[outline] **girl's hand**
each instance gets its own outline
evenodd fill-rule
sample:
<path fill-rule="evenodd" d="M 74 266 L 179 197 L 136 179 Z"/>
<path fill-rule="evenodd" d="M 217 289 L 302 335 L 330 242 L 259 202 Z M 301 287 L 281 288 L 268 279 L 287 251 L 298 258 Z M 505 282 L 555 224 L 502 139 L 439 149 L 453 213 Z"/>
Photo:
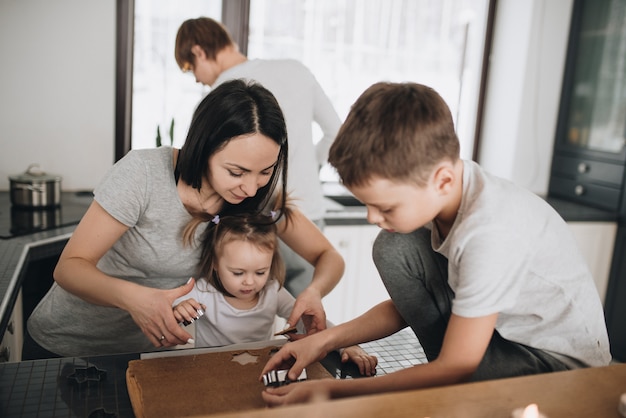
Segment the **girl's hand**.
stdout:
<path fill-rule="evenodd" d="M 299 403 L 307 403 L 315 401 L 322 401 L 330 399 L 330 390 L 328 386 L 330 379 L 318 379 L 294 383 L 274 388 L 267 388 L 262 393 L 262 397 L 268 406 L 275 406 Z"/>
<path fill-rule="evenodd" d="M 139 286 L 136 292 L 129 296 L 129 301 L 127 310 L 135 322 L 155 347 L 171 347 L 176 345 L 188 343 L 192 336 L 179 325 L 173 313 L 172 306 L 174 300 L 187 294 L 191 291 L 194 285 L 194 280 L 190 279 L 187 283 L 177 288 L 164 290 Z"/>
<path fill-rule="evenodd" d="M 207 309 L 205 306 L 199 303 L 195 299 L 191 298 L 181 302 L 173 308 L 175 317 L 178 322 L 187 325 L 191 323 L 200 318 L 202 312 Z"/>
<path fill-rule="evenodd" d="M 348 361 L 354 362 L 358 367 L 361 375 L 368 376 L 372 376 L 376 374 L 376 368 L 378 361 L 376 356 L 370 355 L 357 345 L 353 345 L 342 350 L 341 357 L 342 364 Z"/>

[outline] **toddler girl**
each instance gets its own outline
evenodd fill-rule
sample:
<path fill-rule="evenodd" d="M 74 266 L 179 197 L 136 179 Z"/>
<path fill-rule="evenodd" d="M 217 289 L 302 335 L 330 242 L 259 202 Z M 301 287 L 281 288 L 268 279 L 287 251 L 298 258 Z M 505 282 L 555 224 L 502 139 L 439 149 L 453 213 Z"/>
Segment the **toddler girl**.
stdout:
<path fill-rule="evenodd" d="M 285 268 L 279 252 L 275 215 L 273 211 L 270 215 L 243 215 L 223 217 L 216 216 L 213 220 L 214 225 L 208 233 L 214 234 L 212 247 L 205 252 L 201 264 L 206 276 L 197 282 L 190 293 L 176 300 L 174 304 L 174 315 L 179 322 L 191 322 L 198 319 L 198 310 L 204 311 L 205 315 L 196 322 L 196 347 L 213 347 L 248 342 L 272 340 L 275 316 L 288 319 L 296 299 L 282 286 L 285 278 Z M 376 357 L 368 355 L 358 345 L 343 349 L 342 362 L 350 360 L 358 364 L 361 375 L 375 375 Z M 303 323 L 299 323 L 297 327 L 300 332 L 304 331 Z"/>

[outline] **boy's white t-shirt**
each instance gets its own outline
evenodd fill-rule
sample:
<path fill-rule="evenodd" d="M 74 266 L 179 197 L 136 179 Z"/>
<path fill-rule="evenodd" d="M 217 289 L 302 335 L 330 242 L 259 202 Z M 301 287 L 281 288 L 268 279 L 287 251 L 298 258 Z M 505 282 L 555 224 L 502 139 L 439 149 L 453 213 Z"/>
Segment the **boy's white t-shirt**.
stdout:
<path fill-rule="evenodd" d="M 270 280 L 260 293 L 257 305 L 251 309 L 244 310 L 235 308 L 225 300 L 224 295 L 206 281 L 202 280 L 196 283 L 192 291 L 174 302 L 174 306 L 184 300 L 191 298 L 206 306 L 205 315 L 195 322 L 196 333 L 195 340 L 195 347 L 214 347 L 249 342 L 265 341 L 273 339 L 275 317 L 288 318 L 294 306 L 295 298 L 283 287 L 279 287 L 279 283 L 275 280 Z"/>
<path fill-rule="evenodd" d="M 607 366 L 611 358 L 602 305 L 591 274 L 566 223 L 548 203 L 531 192 L 487 173 L 476 162 L 464 161 L 463 196 L 457 217 L 446 239 L 442 243 L 436 228 L 432 228 L 432 247 L 448 258 L 449 283 L 455 295 L 451 312 L 462 317 L 478 317 L 498 313 L 496 329 L 505 339 L 547 351 L 570 365 Z"/>

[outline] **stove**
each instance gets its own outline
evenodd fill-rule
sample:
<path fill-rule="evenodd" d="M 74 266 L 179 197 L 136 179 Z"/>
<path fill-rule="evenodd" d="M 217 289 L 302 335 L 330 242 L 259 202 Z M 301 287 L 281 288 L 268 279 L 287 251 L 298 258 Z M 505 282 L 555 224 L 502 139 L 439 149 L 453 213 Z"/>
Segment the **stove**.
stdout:
<path fill-rule="evenodd" d="M 93 200 L 93 194 L 91 191 L 69 192 L 61 192 L 61 203 L 58 207 L 41 209 L 42 208 L 19 208 L 11 205 L 10 198 L 10 191 L 0 192 L 0 239 L 8 239 L 50 229 L 71 225 L 78 224 L 82 217 Z"/>

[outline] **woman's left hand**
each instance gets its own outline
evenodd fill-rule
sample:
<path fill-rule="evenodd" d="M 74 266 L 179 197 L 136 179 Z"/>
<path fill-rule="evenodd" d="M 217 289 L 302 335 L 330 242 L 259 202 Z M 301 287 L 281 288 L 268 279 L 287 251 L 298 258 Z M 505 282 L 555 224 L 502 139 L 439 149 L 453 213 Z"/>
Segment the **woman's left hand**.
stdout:
<path fill-rule="evenodd" d="M 303 292 L 298 295 L 294 308 L 287 322 L 293 325 L 301 318 L 309 335 L 326 328 L 326 319 L 322 302 L 322 297 L 328 294 L 339 281 L 344 272 L 345 264 L 343 258 L 331 244 L 316 225 L 308 219 L 298 210 L 293 208 L 289 222 L 282 222 L 279 228 L 279 236 L 283 242 L 299 255 L 313 265 L 315 270 L 311 283 Z"/>

